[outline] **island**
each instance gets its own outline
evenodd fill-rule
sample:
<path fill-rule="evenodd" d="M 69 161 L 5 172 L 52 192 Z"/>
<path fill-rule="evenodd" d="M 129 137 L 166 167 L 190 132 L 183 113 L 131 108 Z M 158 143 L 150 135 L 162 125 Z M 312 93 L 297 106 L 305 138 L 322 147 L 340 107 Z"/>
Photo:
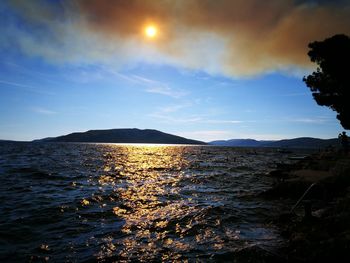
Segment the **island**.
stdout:
<path fill-rule="evenodd" d="M 177 144 L 200 145 L 206 145 L 206 143 L 201 141 L 193 140 L 178 136 L 151 129 L 142 129 L 133 128 L 129 129 L 118 129 L 96 130 L 91 130 L 84 132 L 77 132 L 66 135 L 35 140 L 33 142 L 69 142 L 92 143 L 130 143 L 153 144 Z"/>

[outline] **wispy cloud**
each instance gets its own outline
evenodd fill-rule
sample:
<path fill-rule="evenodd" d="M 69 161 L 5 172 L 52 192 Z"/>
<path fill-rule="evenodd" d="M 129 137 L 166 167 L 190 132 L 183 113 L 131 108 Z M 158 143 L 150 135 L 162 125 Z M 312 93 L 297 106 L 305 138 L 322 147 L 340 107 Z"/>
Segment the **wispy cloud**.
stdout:
<path fill-rule="evenodd" d="M 176 112 L 182 109 L 187 108 L 193 105 L 190 103 L 184 103 L 185 104 L 168 105 L 170 106 L 161 107 L 159 110 L 159 112 L 166 113 L 171 113 Z"/>
<path fill-rule="evenodd" d="M 47 91 L 40 90 L 37 88 L 36 88 L 33 86 L 28 85 L 17 82 L 10 81 L 0 80 L 0 88 L 2 88 L 4 86 L 9 86 L 13 87 L 18 88 L 27 92 L 39 94 L 44 95 L 55 95 L 54 93 Z"/>
<path fill-rule="evenodd" d="M 184 118 L 180 117 L 172 116 L 166 113 L 172 113 L 171 109 L 172 110 L 178 110 L 175 108 L 173 109 L 169 108 L 170 111 L 166 111 L 153 113 L 148 116 L 150 116 L 158 119 L 164 122 L 169 123 L 184 123 L 211 124 L 240 124 L 250 122 L 254 122 L 252 121 L 231 120 L 210 119 L 208 119 L 201 115 L 187 115 L 185 116 L 189 116 Z"/>
<path fill-rule="evenodd" d="M 12 86 L 24 88 L 30 88 L 30 89 L 33 87 L 24 84 L 13 82 L 8 81 L 0 80 L 0 84 L 2 84 Z"/>
<path fill-rule="evenodd" d="M 287 120 L 287 121 L 294 122 L 310 124 L 324 124 L 333 120 L 334 119 L 330 117 L 318 116 L 320 117 L 308 118 L 292 118 Z"/>
<path fill-rule="evenodd" d="M 174 90 L 166 86 L 154 86 L 152 87 L 148 87 L 145 91 L 149 93 L 154 93 L 162 95 L 169 96 L 175 98 L 179 98 L 185 96 L 186 94 L 185 92 L 177 91 Z"/>
<path fill-rule="evenodd" d="M 203 120 L 203 122 L 210 124 L 237 124 L 249 122 L 253 122 L 252 121 L 248 121 L 232 120 Z"/>
<path fill-rule="evenodd" d="M 32 107 L 31 110 L 36 113 L 46 115 L 50 115 L 57 114 L 57 112 L 41 107 Z"/>
<path fill-rule="evenodd" d="M 194 115 L 186 117 L 175 117 L 160 113 L 151 113 L 153 114 L 149 114 L 149 116 L 157 119 L 165 123 L 175 124 L 176 123 L 198 123 L 202 121 L 202 118 Z"/>
<path fill-rule="evenodd" d="M 172 97 L 175 98 L 179 98 L 184 96 L 188 93 L 183 90 L 176 90 L 172 88 L 170 88 L 168 84 L 162 82 L 147 78 L 136 75 L 132 75 L 132 77 L 131 77 L 133 81 L 145 86 L 146 87 L 145 91 L 149 93 L 154 93 Z"/>
<path fill-rule="evenodd" d="M 122 73 L 115 69 L 108 67 L 104 66 L 100 66 L 97 72 L 97 77 L 104 75 L 110 77 L 114 77 L 119 79 L 130 83 L 141 88 L 145 92 L 158 94 L 175 98 L 180 98 L 185 96 L 189 93 L 187 91 L 170 87 L 168 83 L 166 83 L 146 77 L 138 75 L 132 74 L 128 74 Z M 89 81 L 90 78 L 83 77 Z M 89 71 L 87 75 L 91 75 Z"/>

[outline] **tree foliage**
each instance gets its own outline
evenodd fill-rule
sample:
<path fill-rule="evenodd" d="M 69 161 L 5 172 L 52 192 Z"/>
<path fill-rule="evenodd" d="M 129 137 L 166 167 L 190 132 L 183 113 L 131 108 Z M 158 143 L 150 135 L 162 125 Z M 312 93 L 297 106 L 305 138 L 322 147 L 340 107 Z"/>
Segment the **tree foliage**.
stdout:
<path fill-rule="evenodd" d="M 317 41 L 313 42 L 308 45 L 311 50 L 307 53 L 312 62 L 316 63 L 318 66 L 315 72 L 308 76 L 303 78 L 303 80 L 310 89 L 314 98 L 318 105 L 327 106 L 338 113 L 337 117 L 344 129 L 350 129 L 350 39 L 348 36 L 340 34 L 326 39 L 323 41 Z"/>

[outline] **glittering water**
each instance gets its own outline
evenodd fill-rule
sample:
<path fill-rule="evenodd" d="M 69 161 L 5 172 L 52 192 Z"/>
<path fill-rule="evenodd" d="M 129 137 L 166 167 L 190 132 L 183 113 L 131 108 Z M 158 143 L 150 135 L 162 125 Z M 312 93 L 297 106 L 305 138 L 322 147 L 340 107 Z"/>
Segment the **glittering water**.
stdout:
<path fill-rule="evenodd" d="M 24 143 L 15 144 L 3 143 L 0 147 L 0 261 L 50 261 L 54 262 L 115 261 L 215 261 L 223 255 L 234 256 L 235 252 L 253 245 L 273 249 L 282 241 L 273 226 L 268 224 L 272 214 L 278 212 L 280 204 L 260 199 L 257 195 L 271 186 L 271 179 L 262 175 L 274 167 L 274 163 L 283 161 L 283 156 L 272 150 L 260 149 L 256 150 L 219 147 L 187 146 L 125 146 L 109 144 L 66 144 L 44 143 L 40 144 Z"/>

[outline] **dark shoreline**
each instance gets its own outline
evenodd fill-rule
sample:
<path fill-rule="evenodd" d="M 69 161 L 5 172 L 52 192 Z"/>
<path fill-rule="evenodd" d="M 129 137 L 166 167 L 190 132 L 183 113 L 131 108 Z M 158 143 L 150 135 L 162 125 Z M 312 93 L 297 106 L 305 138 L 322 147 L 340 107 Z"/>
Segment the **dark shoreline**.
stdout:
<path fill-rule="evenodd" d="M 335 150 L 333 151 L 326 151 L 311 155 L 303 160 L 301 160 L 294 164 L 284 165 L 280 168 L 271 172 L 268 176 L 274 177 L 276 180 L 275 186 L 260 195 L 264 198 L 271 200 L 287 200 L 295 204 L 298 200 L 312 184 L 314 184 L 299 205 L 294 211 L 289 210 L 281 211 L 280 216 L 271 220 L 280 230 L 283 237 L 287 239 L 286 247 L 280 248 L 276 257 L 269 255 L 263 262 L 331 262 L 335 260 L 338 262 L 350 262 L 350 160 L 349 155 Z"/>

